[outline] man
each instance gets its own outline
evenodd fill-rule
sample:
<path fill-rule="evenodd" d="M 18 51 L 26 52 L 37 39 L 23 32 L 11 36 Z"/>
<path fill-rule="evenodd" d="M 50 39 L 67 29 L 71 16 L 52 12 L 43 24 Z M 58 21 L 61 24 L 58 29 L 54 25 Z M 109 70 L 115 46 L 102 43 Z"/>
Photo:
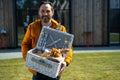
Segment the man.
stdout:
<path fill-rule="evenodd" d="M 28 26 L 27 31 L 25 35 L 21 46 L 22 50 L 22 54 L 25 61 L 26 61 L 26 59 L 27 51 L 31 49 L 36 47 L 37 42 L 42 28 L 44 26 L 49 27 L 54 29 L 58 29 L 58 27 L 59 23 L 53 19 L 52 18 L 53 14 L 54 16 L 54 11 L 52 3 L 48 2 L 42 2 L 40 5 L 38 13 L 40 17 L 40 19 L 39 19 L 34 22 L 33 22 Z M 39 73 L 38 72 L 31 69 L 28 70 L 32 73 L 33 73 L 33 75 L 32 80 L 60 80 L 60 75 L 57 75 L 59 76 L 55 78 L 51 78 Z M 62 64 L 63 66 L 60 72 L 62 72 L 66 66 L 68 66 L 71 61 L 72 57 L 72 49 L 71 48 L 69 52 L 68 53 L 68 54 L 65 59 L 63 63 Z M 62 32 L 66 32 L 66 30 L 64 26 L 61 26 L 60 29 Z"/>

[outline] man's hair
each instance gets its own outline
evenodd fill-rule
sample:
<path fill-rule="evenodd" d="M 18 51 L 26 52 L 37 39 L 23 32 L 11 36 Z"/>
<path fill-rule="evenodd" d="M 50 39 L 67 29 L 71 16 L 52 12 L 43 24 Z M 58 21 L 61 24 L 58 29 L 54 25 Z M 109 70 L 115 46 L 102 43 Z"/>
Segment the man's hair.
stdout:
<path fill-rule="evenodd" d="M 53 10 L 54 6 L 53 3 L 49 1 L 42 1 L 39 5 L 39 9 L 41 6 L 41 5 L 45 4 L 49 4 Z"/>

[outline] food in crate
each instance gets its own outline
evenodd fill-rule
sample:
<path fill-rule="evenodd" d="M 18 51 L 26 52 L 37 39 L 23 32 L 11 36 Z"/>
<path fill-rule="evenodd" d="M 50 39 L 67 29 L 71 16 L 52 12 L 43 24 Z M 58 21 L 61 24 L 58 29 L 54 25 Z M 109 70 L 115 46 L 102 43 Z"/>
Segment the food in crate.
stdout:
<path fill-rule="evenodd" d="M 69 49 L 64 48 L 66 49 L 59 49 L 53 48 L 50 50 L 46 49 L 44 53 L 43 54 L 41 50 L 36 50 L 38 49 L 33 50 L 33 54 L 34 53 L 37 55 L 41 56 L 45 58 L 56 62 L 60 62 L 64 60 L 64 56 L 63 55 L 67 53 L 69 50 Z"/>

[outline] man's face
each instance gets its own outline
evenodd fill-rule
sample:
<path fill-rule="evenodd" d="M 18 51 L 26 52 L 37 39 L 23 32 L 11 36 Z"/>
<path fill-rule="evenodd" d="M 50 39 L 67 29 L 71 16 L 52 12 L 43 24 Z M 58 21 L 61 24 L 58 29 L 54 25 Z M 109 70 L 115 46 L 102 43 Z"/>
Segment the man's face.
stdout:
<path fill-rule="evenodd" d="M 40 18 L 44 23 L 48 23 L 52 17 L 54 13 L 54 12 L 52 8 L 49 4 L 42 4 L 40 8 L 39 9 L 39 14 Z"/>

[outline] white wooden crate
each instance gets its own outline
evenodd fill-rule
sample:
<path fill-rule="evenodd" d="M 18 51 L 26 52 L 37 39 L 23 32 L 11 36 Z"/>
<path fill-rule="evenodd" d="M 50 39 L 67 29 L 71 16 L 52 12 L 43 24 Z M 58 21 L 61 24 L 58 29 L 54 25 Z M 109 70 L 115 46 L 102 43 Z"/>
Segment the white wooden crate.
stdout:
<path fill-rule="evenodd" d="M 70 49 L 71 48 L 74 36 L 71 34 L 62 32 L 51 28 L 43 27 L 41 31 L 41 33 L 39 39 L 37 43 L 36 48 L 32 49 L 29 52 L 28 50 L 26 62 L 26 66 L 32 69 L 37 71 L 38 72 L 53 78 L 58 77 L 56 76 L 60 73 L 59 72 L 61 65 L 61 63 L 59 63 L 49 60 L 37 55 L 34 53 L 33 52 L 34 49 L 38 49 L 39 50 L 44 51 L 44 49 L 50 49 L 54 48 L 61 49 L 66 48 Z M 68 54 L 64 55 L 64 58 L 66 55 Z"/>

